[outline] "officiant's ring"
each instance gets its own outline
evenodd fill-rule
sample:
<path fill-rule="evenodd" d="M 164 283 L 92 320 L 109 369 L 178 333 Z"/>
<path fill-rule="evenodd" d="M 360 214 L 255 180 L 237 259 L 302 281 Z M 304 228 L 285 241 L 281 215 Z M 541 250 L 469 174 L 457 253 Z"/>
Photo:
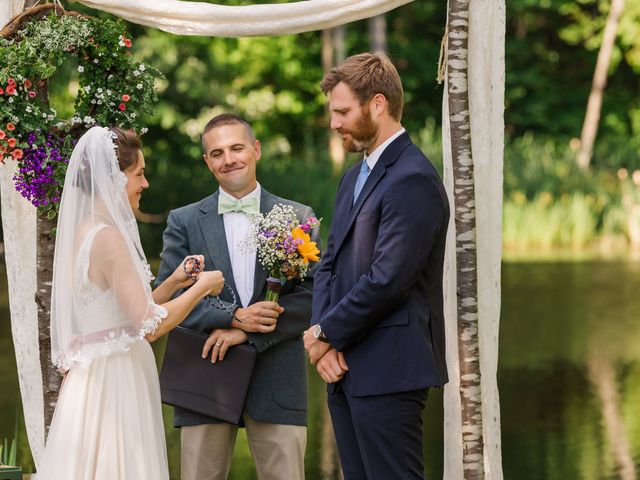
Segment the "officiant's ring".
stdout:
<path fill-rule="evenodd" d="M 217 347 L 221 347 L 222 344 L 221 343 L 217 343 L 213 346 Z"/>

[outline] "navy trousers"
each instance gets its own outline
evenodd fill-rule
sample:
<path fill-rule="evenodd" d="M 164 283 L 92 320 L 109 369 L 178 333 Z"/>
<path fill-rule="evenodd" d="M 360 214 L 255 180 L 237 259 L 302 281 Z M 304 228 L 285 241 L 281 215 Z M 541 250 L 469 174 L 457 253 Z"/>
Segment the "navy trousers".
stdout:
<path fill-rule="evenodd" d="M 347 378 L 342 380 L 328 396 L 328 403 L 345 480 L 424 480 L 423 447 L 423 426 L 422 417 L 427 396 L 427 389 L 391 394 L 363 397 L 352 397 L 349 393 Z"/>

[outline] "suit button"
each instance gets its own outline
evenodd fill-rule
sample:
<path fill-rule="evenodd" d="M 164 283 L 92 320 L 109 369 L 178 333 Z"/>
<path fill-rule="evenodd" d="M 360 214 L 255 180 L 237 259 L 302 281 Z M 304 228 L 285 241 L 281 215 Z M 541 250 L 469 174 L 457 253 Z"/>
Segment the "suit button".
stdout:
<path fill-rule="evenodd" d="M 337 274 L 332 274 L 331 279 L 334 280 L 337 278 Z"/>

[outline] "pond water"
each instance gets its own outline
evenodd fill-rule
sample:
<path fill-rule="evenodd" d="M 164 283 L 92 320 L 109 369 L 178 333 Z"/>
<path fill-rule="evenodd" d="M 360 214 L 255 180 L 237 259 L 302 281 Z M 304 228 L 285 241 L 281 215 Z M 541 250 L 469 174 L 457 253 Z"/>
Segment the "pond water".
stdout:
<path fill-rule="evenodd" d="M 503 266 L 503 293 L 498 382 L 500 390 L 504 478 L 511 480 L 563 480 L 631 478 L 623 473 L 640 464 L 640 269 L 640 262 L 629 260 L 590 260 L 586 261 L 566 261 L 506 262 Z M 19 462 L 27 472 L 33 468 L 21 414 L 17 409 L 19 398 L 15 361 L 10 334 L 8 303 L 4 267 L 0 265 L 0 439 L 12 435 L 17 417 L 19 424 Z M 338 478 L 336 453 L 327 412 L 324 406 L 324 389 L 314 372 L 310 371 L 308 448 L 305 461 L 308 480 Z M 442 478 L 443 437 L 442 432 L 442 391 L 432 391 L 425 414 L 425 460 L 428 479 Z M 244 436 L 240 434 L 230 479 L 249 480 L 257 478 Z M 179 433 L 171 427 L 171 410 L 164 408 L 172 479 L 179 479 Z M 159 358 L 165 345 L 159 343 L 153 347 Z"/>

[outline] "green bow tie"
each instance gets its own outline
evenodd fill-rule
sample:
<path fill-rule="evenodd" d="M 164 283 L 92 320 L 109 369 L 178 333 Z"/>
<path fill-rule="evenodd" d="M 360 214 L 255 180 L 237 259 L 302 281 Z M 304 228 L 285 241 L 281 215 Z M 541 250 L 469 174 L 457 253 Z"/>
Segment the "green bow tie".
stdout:
<path fill-rule="evenodd" d="M 221 214 L 233 212 L 241 212 L 247 214 L 255 214 L 259 213 L 259 200 L 256 196 L 240 199 L 241 200 L 230 198 L 225 195 L 220 195 L 218 202 L 218 214 Z"/>

